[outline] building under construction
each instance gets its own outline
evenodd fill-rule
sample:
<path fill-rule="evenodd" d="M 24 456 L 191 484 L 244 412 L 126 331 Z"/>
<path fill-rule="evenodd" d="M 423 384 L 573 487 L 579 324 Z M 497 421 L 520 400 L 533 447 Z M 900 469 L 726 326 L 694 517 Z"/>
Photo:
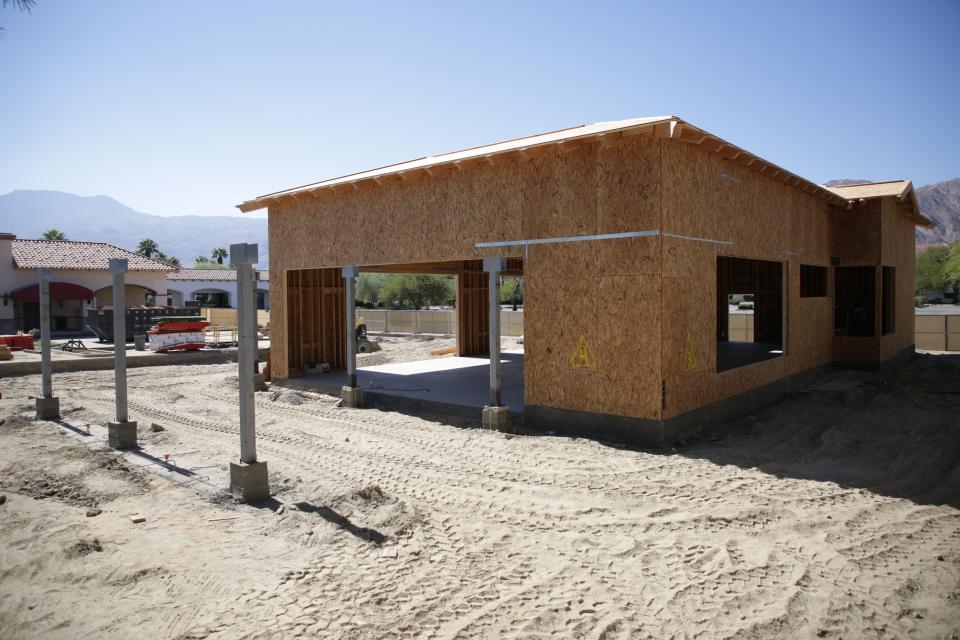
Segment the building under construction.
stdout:
<path fill-rule="evenodd" d="M 647 446 L 663 446 L 710 421 L 724 420 L 762 406 L 838 363 L 873 368 L 913 351 L 914 226 L 926 224 L 909 181 L 826 188 L 808 181 L 676 117 L 666 116 L 587 125 L 410 161 L 262 196 L 239 205 L 242 212 L 268 208 L 270 253 L 271 371 L 274 380 L 298 376 L 318 362 L 348 372 L 348 385 L 364 387 L 353 373 L 351 302 L 345 293 L 354 266 L 363 271 L 455 274 L 457 282 L 457 347 L 459 356 L 488 358 L 499 315 L 490 313 L 491 285 L 499 274 L 524 276 L 524 354 L 501 362 L 520 371 L 517 375 L 500 375 L 501 354 L 493 354 L 494 370 L 478 359 L 481 375 L 463 381 L 478 385 L 476 406 L 502 404 L 528 425 L 563 433 L 592 435 Z M 731 295 L 754 302 L 750 334 L 731 331 Z M 382 394 L 364 390 L 368 403 Z M 431 398 L 439 404 L 451 402 L 440 394 Z"/>

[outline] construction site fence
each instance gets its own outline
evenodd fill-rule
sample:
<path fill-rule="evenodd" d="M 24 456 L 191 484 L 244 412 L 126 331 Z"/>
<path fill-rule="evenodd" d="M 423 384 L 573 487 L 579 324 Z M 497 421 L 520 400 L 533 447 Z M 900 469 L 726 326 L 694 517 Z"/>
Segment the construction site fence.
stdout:
<path fill-rule="evenodd" d="M 960 315 L 915 315 L 915 345 L 917 349 L 944 351 L 960 351 Z"/>
<path fill-rule="evenodd" d="M 456 319 L 455 310 L 396 310 L 374 309 L 357 309 L 357 316 L 363 319 L 369 332 L 378 333 L 398 333 L 454 334 L 456 330 Z M 523 310 L 503 309 L 501 313 L 501 336 L 523 336 Z"/>
<path fill-rule="evenodd" d="M 357 316 L 363 319 L 369 331 L 376 333 L 411 333 L 454 334 L 456 330 L 456 319 L 455 310 L 394 310 L 357 308 Z M 915 315 L 915 343 L 917 349 L 944 351 L 960 351 L 960 315 Z M 752 341 L 754 315 L 750 313 L 730 314 L 729 321 L 730 340 Z M 521 336 L 524 332 L 523 310 L 502 309 L 501 314 L 501 335 L 506 336 Z M 203 310 L 208 321 L 216 325 L 236 327 L 236 309 L 207 308 Z M 257 310 L 257 323 L 262 326 L 268 326 L 270 317 L 269 311 Z"/>

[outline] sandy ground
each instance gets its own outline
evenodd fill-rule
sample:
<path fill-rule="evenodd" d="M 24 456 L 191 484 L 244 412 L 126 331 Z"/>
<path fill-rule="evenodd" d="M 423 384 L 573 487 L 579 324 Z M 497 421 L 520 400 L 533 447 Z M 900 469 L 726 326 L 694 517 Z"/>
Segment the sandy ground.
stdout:
<path fill-rule="evenodd" d="M 395 336 L 377 336 L 371 335 L 371 340 L 376 341 L 381 347 L 381 351 L 357 355 L 358 360 L 357 364 L 358 368 L 394 363 L 417 361 L 433 357 L 445 357 L 443 356 L 431 356 L 431 352 L 448 349 L 456 348 L 456 339 L 452 337 L 419 336 L 415 337 Z M 501 341 L 501 350 L 507 350 L 522 349 L 523 345 L 516 337 L 503 337 Z"/>
<path fill-rule="evenodd" d="M 122 456 L 103 450 L 103 422 L 112 415 L 112 372 L 80 372 L 55 376 L 67 426 L 28 420 L 39 381 L 36 376 L 0 380 L 0 587 L 0 638 L 588 638 L 957 638 L 960 631 L 960 358 L 921 356 L 888 382 L 873 382 L 867 374 L 835 374 L 827 381 L 849 390 L 806 392 L 666 453 L 633 451 L 585 440 L 540 436 L 510 436 L 379 411 L 335 409 L 333 398 L 277 388 L 257 394 L 259 455 L 269 463 L 274 500 L 258 507 L 238 505 L 224 494 L 228 462 L 238 453 L 235 365 L 170 366 L 130 370 L 131 416 L 140 421 L 142 453 Z"/>

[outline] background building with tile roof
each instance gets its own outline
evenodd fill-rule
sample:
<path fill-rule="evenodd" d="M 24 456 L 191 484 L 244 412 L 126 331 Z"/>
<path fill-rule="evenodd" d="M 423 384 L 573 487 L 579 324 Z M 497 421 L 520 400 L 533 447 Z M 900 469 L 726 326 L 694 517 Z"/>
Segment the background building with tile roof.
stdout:
<path fill-rule="evenodd" d="M 156 302 L 165 304 L 167 298 L 166 277 L 173 267 L 110 244 L 95 242 L 18 239 L 14 234 L 0 233 L 0 334 L 39 328 L 39 293 L 37 269 L 43 267 L 51 268 L 51 330 L 56 335 L 78 335 L 85 332 L 85 317 L 88 309 L 112 306 L 112 277 L 108 267 L 110 258 L 126 258 L 129 262 L 129 271 L 126 276 L 126 303 L 131 307 L 151 305 Z"/>

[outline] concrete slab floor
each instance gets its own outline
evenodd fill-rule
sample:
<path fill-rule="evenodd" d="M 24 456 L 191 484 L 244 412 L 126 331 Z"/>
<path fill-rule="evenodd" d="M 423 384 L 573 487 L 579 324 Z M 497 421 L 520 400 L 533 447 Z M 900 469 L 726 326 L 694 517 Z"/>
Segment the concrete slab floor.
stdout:
<path fill-rule="evenodd" d="M 434 358 L 411 362 L 385 364 L 357 369 L 357 384 L 362 390 L 403 397 L 481 408 L 489 404 L 489 358 L 468 358 L 455 356 Z M 512 411 L 518 412 L 524 409 L 524 355 L 522 349 L 501 352 L 502 402 Z M 294 377 L 289 380 L 292 385 L 303 389 L 315 388 L 337 393 L 346 382 L 346 372 L 341 370 L 319 375 Z"/>

